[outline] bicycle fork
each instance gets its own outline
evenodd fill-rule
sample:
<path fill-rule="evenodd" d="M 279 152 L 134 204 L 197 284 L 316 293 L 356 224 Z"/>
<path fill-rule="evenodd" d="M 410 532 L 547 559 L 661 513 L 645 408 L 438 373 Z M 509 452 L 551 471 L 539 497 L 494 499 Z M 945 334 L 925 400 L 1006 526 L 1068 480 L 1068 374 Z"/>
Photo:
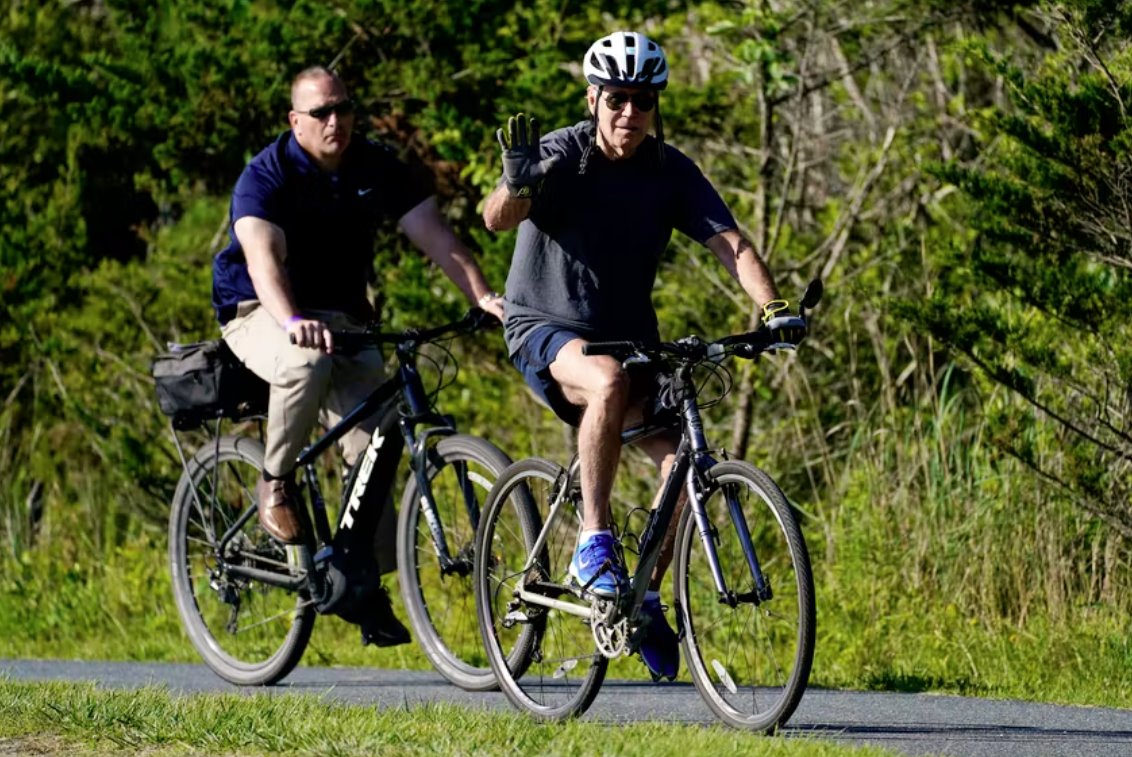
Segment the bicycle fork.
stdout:
<path fill-rule="evenodd" d="M 429 450 L 430 437 L 452 435 L 455 429 L 449 418 L 437 416 L 434 421 L 441 425 L 427 430 L 417 437 L 412 426 L 424 416 L 410 418 L 402 418 L 400 422 L 402 434 L 410 454 L 411 466 L 416 483 L 420 510 L 424 516 L 439 563 L 442 577 L 453 574 L 465 577 L 471 574 L 472 569 L 471 556 L 462 549 L 454 557 L 451 553 L 437 507 L 431 481 L 428 475 L 427 457 Z M 457 461 L 450 464 L 456 476 L 463 503 L 473 533 L 478 527 L 480 512 L 475 486 L 477 474 L 473 473 L 465 462 Z M 491 488 L 480 478 L 481 485 Z"/>
<path fill-rule="evenodd" d="M 416 470 L 415 475 L 418 483 L 419 505 L 429 529 L 433 546 L 437 556 L 442 576 L 453 574 L 464 576 L 470 575 L 471 563 L 467 556 L 458 553 L 454 558 L 451 554 L 436 507 L 432 489 L 424 470 Z M 478 515 L 478 506 L 466 464 L 459 462 L 453 464 L 459 483 L 464 502 L 473 530 L 477 527 Z"/>
<path fill-rule="evenodd" d="M 739 499 L 736 484 L 723 484 L 721 488 L 727 503 L 729 518 L 737 536 L 754 585 L 753 591 L 735 593 L 727 584 L 720 565 L 717 547 L 717 531 L 708 519 L 704 503 L 707 486 L 697 479 L 695 467 L 689 470 L 686 482 L 689 500 L 698 530 L 721 603 L 734 607 L 740 603 L 752 603 L 757 605 L 772 598 L 773 592 L 762 570 Z"/>

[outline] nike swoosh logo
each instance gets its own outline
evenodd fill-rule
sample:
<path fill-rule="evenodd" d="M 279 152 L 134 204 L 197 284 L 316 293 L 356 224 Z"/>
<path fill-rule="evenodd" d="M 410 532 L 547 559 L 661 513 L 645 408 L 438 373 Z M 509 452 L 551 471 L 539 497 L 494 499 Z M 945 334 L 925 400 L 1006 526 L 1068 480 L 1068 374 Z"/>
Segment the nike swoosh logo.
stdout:
<path fill-rule="evenodd" d="M 357 190 L 357 197 L 364 197 L 372 191 L 372 188 L 365 189 L 361 189 Z"/>

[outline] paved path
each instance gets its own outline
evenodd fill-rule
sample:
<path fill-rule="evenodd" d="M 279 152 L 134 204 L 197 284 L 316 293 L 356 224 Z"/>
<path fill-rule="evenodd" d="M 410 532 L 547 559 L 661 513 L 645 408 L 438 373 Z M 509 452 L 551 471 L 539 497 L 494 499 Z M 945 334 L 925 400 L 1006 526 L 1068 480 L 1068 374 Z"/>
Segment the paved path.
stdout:
<path fill-rule="evenodd" d="M 848 744 L 873 744 L 911 755 L 941 754 L 962 757 L 1028 757 L 1032 755 L 1132 755 L 1132 710 L 1064 706 L 922 694 L 856 692 L 810 689 L 787 727 L 786 734 L 834 739 Z M 471 694 L 446 684 L 436 673 L 355 668 L 299 668 L 280 685 L 264 689 L 235 688 L 221 680 L 202 665 L 175 664 L 0 660 L 0 674 L 15 680 L 95 680 L 100 686 L 132 688 L 156 683 L 179 693 L 224 691 L 316 694 L 347 703 L 383 707 L 442 701 L 489 709 L 511 710 L 501 693 Z M 657 721 L 706 724 L 716 722 L 691 684 L 654 685 L 640 682 L 607 681 L 586 718 L 611 722 Z"/>

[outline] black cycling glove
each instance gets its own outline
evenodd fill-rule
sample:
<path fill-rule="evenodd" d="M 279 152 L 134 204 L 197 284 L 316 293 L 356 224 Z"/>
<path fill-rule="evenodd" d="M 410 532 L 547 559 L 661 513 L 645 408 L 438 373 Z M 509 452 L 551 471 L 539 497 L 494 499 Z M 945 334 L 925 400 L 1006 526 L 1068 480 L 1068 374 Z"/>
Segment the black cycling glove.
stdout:
<path fill-rule="evenodd" d="M 762 318 L 763 328 L 769 331 L 774 343 L 769 347 L 773 349 L 793 349 L 804 339 L 807 333 L 807 324 L 801 316 L 791 313 L 789 303 L 784 300 L 771 300 L 762 307 Z"/>
<path fill-rule="evenodd" d="M 503 150 L 502 157 L 504 180 L 511 196 L 521 198 L 530 198 L 537 194 L 539 188 L 546 175 L 558 160 L 559 156 L 553 156 L 540 160 L 539 133 L 537 122 L 533 117 L 528 118 L 523 112 L 508 118 L 507 132 L 498 128 L 496 136 Z"/>

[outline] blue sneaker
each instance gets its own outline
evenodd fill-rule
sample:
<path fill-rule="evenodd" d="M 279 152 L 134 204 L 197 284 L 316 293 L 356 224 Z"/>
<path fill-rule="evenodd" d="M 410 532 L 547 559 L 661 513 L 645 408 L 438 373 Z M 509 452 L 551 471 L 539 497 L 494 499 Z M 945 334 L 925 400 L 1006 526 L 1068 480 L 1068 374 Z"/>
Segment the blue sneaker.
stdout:
<path fill-rule="evenodd" d="M 641 608 L 642 615 L 649 620 L 639 651 L 644 662 L 655 682 L 663 677 L 673 681 L 678 674 L 680 658 L 677 636 L 666 620 L 664 610 L 658 598 L 646 598 Z"/>
<path fill-rule="evenodd" d="M 628 587 L 628 580 L 615 548 L 615 540 L 611 534 L 597 534 L 578 545 L 568 569 L 569 573 L 581 588 L 592 580 L 586 591 L 604 598 L 609 598 L 626 591 Z M 602 572 L 600 568 L 608 562 L 611 566 Z"/>

